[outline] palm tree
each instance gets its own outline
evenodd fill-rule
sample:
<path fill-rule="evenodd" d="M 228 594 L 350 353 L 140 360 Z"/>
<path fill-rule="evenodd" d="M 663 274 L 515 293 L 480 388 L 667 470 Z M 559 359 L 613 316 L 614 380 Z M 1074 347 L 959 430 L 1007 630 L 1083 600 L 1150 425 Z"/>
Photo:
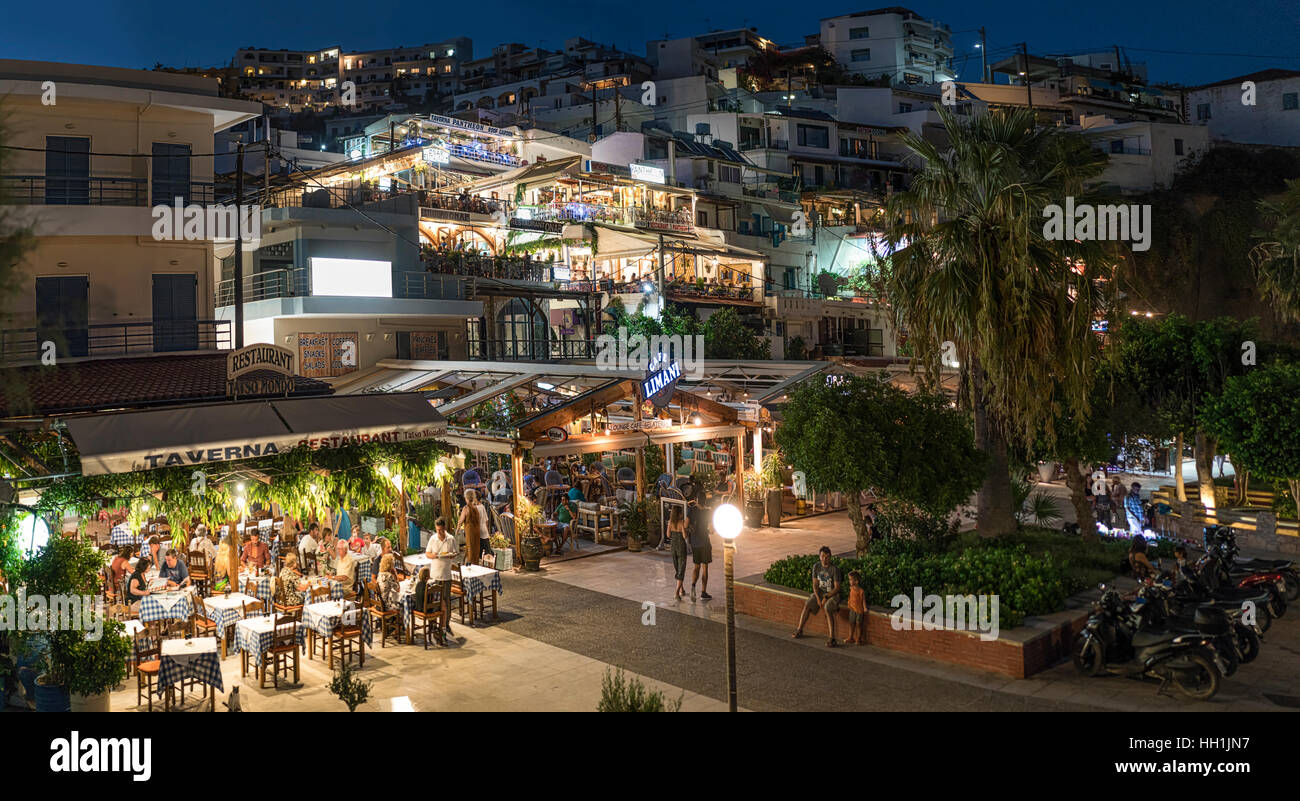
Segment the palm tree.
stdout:
<path fill-rule="evenodd" d="M 949 145 L 941 147 L 912 134 L 902 136 L 916 168 L 911 188 L 889 198 L 887 241 L 894 252 L 887 266 L 887 289 L 899 327 L 908 331 L 910 344 L 933 372 L 943 341 L 955 344 L 966 390 L 963 399 L 973 413 L 976 444 L 990 456 L 989 471 L 979 491 L 977 525 L 982 536 L 1013 533 L 1016 523 L 1009 469 L 1009 445 L 1030 449 L 1037 432 L 1045 432 L 1049 448 L 1054 438 L 1051 421 L 1063 412 L 1086 418 L 1095 362 L 1091 323 L 1106 307 L 1114 243 L 1057 241 L 1044 235 L 1044 208 L 1051 204 L 1096 203 L 1105 199 L 1084 188 L 1104 170 L 1108 156 L 1093 149 L 1084 136 L 1037 125 L 1032 112 L 1022 109 L 990 112 L 967 121 L 940 110 Z"/>
<path fill-rule="evenodd" d="M 1251 250 L 1250 255 L 1263 298 L 1271 302 L 1284 319 L 1290 321 L 1300 320 L 1300 178 L 1286 181 L 1287 188 L 1278 202 L 1260 201 L 1260 208 L 1265 218 L 1272 226 L 1268 233 L 1259 235 L 1264 239 Z"/>

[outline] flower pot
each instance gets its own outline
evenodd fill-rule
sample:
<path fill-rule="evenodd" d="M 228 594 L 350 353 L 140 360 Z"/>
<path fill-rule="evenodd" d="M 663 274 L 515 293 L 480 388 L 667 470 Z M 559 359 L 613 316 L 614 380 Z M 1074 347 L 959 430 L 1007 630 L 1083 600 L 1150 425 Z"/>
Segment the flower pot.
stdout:
<path fill-rule="evenodd" d="M 1055 477 L 1056 469 L 1056 462 L 1045 462 L 1037 465 L 1037 470 L 1040 482 L 1049 482 Z"/>
<path fill-rule="evenodd" d="M 780 523 L 782 514 L 782 490 L 775 488 L 769 488 L 766 492 L 766 497 L 765 502 L 767 518 L 767 525 L 771 527 L 780 527 Z"/>
<path fill-rule="evenodd" d="M 495 561 L 495 568 L 500 571 L 507 571 L 513 569 L 513 549 L 508 548 L 502 549 L 494 549 Z"/>
<path fill-rule="evenodd" d="M 642 549 L 642 542 L 638 539 L 632 537 L 628 537 L 627 544 L 627 550 L 631 552 L 640 552 Z"/>
<path fill-rule="evenodd" d="M 745 526 L 749 528 L 756 528 L 761 527 L 765 510 L 764 502 L 760 500 L 746 500 L 744 510 L 744 518 Z"/>
<path fill-rule="evenodd" d="M 543 552 L 543 545 L 542 538 L 538 535 L 532 534 L 523 536 L 521 543 L 521 558 L 525 571 L 536 571 L 540 569 L 540 562 Z"/>
<path fill-rule="evenodd" d="M 68 689 L 65 685 L 44 684 L 38 679 L 35 685 L 35 707 L 37 712 L 70 712 L 70 698 Z"/>
<path fill-rule="evenodd" d="M 70 712 L 86 712 L 97 713 L 110 711 L 110 695 L 107 691 L 96 695 L 88 696 L 73 693 L 70 697 Z"/>

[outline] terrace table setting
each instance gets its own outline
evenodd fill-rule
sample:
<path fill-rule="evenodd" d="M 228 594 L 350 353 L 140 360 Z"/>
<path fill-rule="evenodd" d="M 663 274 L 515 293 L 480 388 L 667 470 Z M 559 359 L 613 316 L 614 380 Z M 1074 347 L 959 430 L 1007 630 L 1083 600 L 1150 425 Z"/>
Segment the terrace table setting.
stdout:
<path fill-rule="evenodd" d="M 242 571 L 239 578 L 239 587 L 242 591 L 250 581 L 254 583 L 256 590 L 256 597 L 264 603 L 266 610 L 270 610 L 275 596 L 275 577 L 271 575 L 259 575 Z"/>
<path fill-rule="evenodd" d="M 190 591 L 178 590 L 174 591 L 153 593 L 141 599 L 139 614 L 139 619 L 146 623 L 155 622 L 169 619 L 178 620 L 188 620 L 193 611 L 193 603 Z"/>
<path fill-rule="evenodd" d="M 215 711 L 215 692 L 224 689 L 222 678 L 216 638 L 212 637 L 189 639 L 174 639 L 162 641 L 157 693 L 170 699 L 169 690 L 184 679 L 191 678 L 207 685 L 212 704 L 210 711 Z"/>
<path fill-rule="evenodd" d="M 273 616 L 246 618 L 235 623 L 235 651 L 247 654 L 260 669 L 265 652 L 271 647 L 275 628 L 275 620 Z M 296 627 L 296 638 L 299 646 L 305 645 L 306 629 L 302 623 Z"/>
<path fill-rule="evenodd" d="M 243 606 L 255 602 L 259 599 L 240 592 L 232 592 L 228 594 L 214 595 L 204 600 L 204 609 L 206 616 L 216 624 L 222 640 L 223 646 L 227 639 L 226 634 L 228 629 L 243 617 Z"/>
<path fill-rule="evenodd" d="M 500 594 L 502 590 L 500 571 L 479 565 L 465 564 L 458 567 L 463 583 L 467 599 L 471 601 L 479 594 L 485 592 L 490 592 L 494 595 Z"/>
<path fill-rule="evenodd" d="M 332 600 L 304 605 L 302 615 L 302 625 L 320 635 L 328 638 L 331 633 L 340 623 L 345 611 L 358 608 L 354 603 L 340 600 Z M 363 641 L 368 645 L 373 640 L 369 616 L 358 609 L 358 618 L 361 624 Z M 311 658 L 310 648 L 307 657 Z"/>

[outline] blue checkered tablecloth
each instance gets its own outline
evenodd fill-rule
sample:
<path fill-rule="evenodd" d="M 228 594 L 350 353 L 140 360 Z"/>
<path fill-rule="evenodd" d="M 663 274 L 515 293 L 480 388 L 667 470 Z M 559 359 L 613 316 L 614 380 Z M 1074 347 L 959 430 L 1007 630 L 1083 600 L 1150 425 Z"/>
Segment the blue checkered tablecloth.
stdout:
<path fill-rule="evenodd" d="M 168 640 L 163 642 L 158 679 L 157 693 L 162 696 L 167 689 L 187 678 L 194 678 L 220 691 L 224 690 L 216 638 L 208 637 L 189 640 Z M 191 649 L 194 653 L 188 653 Z"/>
<path fill-rule="evenodd" d="M 242 593 L 232 592 L 229 598 L 220 593 L 207 598 L 204 608 L 206 616 L 217 624 L 219 632 L 224 633 L 227 628 L 243 618 L 242 603 L 254 601 L 253 598 Z"/>
<path fill-rule="evenodd" d="M 128 545 L 132 545 L 137 543 L 137 537 L 125 524 L 119 524 L 112 528 L 110 534 L 110 543 L 117 546 Z"/>
<path fill-rule="evenodd" d="M 500 594 L 502 590 L 500 572 L 486 567 L 472 566 L 462 566 L 461 571 L 462 578 L 467 598 L 471 600 L 481 593 L 487 590 Z"/>
<path fill-rule="evenodd" d="M 303 608 L 303 624 L 322 636 L 328 637 L 334 628 L 338 626 L 343 615 L 337 602 L 333 601 L 326 603 L 309 604 Z M 362 610 L 358 610 L 358 619 L 361 623 L 363 640 L 368 645 L 372 643 L 372 628 L 369 616 Z M 345 605 L 349 602 L 341 602 Z"/>
<path fill-rule="evenodd" d="M 239 583 L 239 588 L 242 592 L 250 580 L 256 585 L 256 597 L 264 602 L 266 610 L 270 610 L 274 601 L 275 589 L 275 576 L 255 576 L 242 572 Z"/>
<path fill-rule="evenodd" d="M 155 622 L 168 619 L 181 620 L 187 620 L 193 612 L 193 606 L 190 593 L 184 592 L 174 596 L 174 602 L 165 603 L 158 596 L 152 595 L 142 598 L 139 614 L 139 619 L 144 622 Z M 173 596 L 169 592 L 166 596 Z"/>
<path fill-rule="evenodd" d="M 265 623 L 258 621 L 241 621 L 235 625 L 235 650 L 248 652 L 254 659 L 255 664 L 260 666 L 263 660 L 264 653 L 271 647 L 274 631 L 274 624 L 269 620 Z M 299 645 L 303 645 L 306 637 L 306 627 L 300 623 L 296 628 L 296 638 Z"/>

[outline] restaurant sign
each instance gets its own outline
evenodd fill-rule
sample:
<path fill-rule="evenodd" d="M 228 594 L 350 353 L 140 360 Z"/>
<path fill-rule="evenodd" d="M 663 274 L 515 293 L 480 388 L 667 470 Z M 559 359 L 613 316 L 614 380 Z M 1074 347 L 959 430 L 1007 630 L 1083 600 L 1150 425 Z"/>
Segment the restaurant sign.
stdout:
<path fill-rule="evenodd" d="M 420 219 L 449 221 L 463 223 L 467 223 L 471 221 L 470 213 L 458 210 L 440 209 L 429 207 L 420 207 Z"/>
<path fill-rule="evenodd" d="M 642 400 L 653 404 L 657 408 L 664 408 L 672 398 L 682 374 L 680 363 L 673 361 L 666 361 L 662 360 L 653 364 L 640 384 L 641 396 Z"/>
<path fill-rule="evenodd" d="M 517 217 L 513 217 L 509 219 L 508 225 L 512 229 L 557 234 L 563 234 L 564 223 L 558 221 L 526 219 Z"/>
<path fill-rule="evenodd" d="M 374 443 L 396 444 L 402 442 L 435 438 L 442 433 L 442 429 L 429 426 L 404 425 L 391 428 L 365 428 L 343 432 L 323 432 L 306 435 L 292 434 L 249 442 L 205 443 L 200 442 L 186 448 L 161 452 L 144 451 L 115 454 L 110 472 L 118 472 L 176 466 L 200 465 L 276 455 L 298 447 L 320 450 L 344 447 L 357 444 Z"/>
<path fill-rule="evenodd" d="M 613 423 L 608 426 L 608 430 L 612 433 L 620 433 L 638 431 L 670 429 L 674 426 L 671 420 L 654 418 L 656 419 L 647 419 Z"/>
<path fill-rule="evenodd" d="M 547 436 L 551 441 L 558 442 L 562 442 L 568 440 L 568 433 L 563 427 L 552 427 L 547 430 Z"/>
<path fill-rule="evenodd" d="M 448 128 L 505 138 L 514 138 L 514 134 L 508 131 L 479 123 L 438 115 L 428 115 L 419 120 L 425 124 L 431 124 Z"/>
<path fill-rule="evenodd" d="M 228 353 L 226 366 L 227 395 L 233 398 L 260 395 L 289 395 L 295 390 L 295 384 L 293 368 L 294 353 L 287 349 L 273 344 L 259 343 Z"/>

